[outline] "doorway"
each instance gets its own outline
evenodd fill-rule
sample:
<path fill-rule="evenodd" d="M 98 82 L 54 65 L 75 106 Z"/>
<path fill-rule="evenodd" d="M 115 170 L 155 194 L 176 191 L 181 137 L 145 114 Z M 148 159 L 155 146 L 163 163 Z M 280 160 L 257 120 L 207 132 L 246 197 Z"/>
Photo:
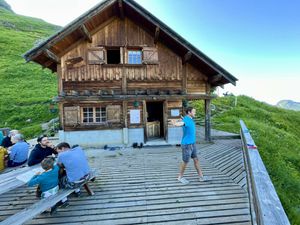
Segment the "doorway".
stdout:
<path fill-rule="evenodd" d="M 163 102 L 146 102 L 147 117 L 146 126 L 146 140 L 149 141 L 159 139 L 163 139 L 165 135 L 164 132 L 164 106 Z"/>

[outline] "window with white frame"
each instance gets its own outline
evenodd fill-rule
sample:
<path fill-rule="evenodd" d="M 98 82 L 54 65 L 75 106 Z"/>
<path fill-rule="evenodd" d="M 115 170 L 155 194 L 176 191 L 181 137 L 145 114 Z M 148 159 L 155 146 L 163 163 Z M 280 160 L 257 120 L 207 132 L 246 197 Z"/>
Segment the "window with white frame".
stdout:
<path fill-rule="evenodd" d="M 85 123 L 101 123 L 106 122 L 106 108 L 104 107 L 83 107 L 82 110 L 82 122 Z"/>
<path fill-rule="evenodd" d="M 128 64 L 142 64 L 142 51 L 138 50 L 129 50 L 128 53 Z"/>

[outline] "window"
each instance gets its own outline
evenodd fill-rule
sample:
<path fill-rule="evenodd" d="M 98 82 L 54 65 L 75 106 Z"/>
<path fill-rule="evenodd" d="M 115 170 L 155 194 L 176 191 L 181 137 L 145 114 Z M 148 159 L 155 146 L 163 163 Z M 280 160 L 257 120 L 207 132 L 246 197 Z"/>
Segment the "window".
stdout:
<path fill-rule="evenodd" d="M 120 49 L 107 49 L 107 64 L 120 64 L 121 60 L 120 59 Z"/>
<path fill-rule="evenodd" d="M 86 107 L 82 108 L 82 122 L 85 123 L 101 123 L 106 122 L 106 108 L 104 107 Z"/>
<path fill-rule="evenodd" d="M 139 50 L 129 50 L 128 53 L 128 64 L 142 64 L 142 52 Z"/>

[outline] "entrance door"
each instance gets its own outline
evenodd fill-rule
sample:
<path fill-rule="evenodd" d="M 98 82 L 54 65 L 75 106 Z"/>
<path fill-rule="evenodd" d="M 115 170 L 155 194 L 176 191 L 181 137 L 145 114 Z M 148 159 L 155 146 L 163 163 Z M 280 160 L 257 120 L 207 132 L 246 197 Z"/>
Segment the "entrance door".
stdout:
<path fill-rule="evenodd" d="M 150 141 L 156 139 L 164 138 L 164 118 L 163 113 L 164 111 L 163 102 L 146 102 L 147 113 L 146 132 L 146 137 L 147 141 Z"/>

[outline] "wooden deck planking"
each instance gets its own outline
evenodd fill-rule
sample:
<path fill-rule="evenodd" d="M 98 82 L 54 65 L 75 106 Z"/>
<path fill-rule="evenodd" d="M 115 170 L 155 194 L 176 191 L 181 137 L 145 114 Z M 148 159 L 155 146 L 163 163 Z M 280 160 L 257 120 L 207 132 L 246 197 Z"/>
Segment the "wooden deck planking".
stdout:
<path fill-rule="evenodd" d="M 245 179 L 246 174 L 242 149 L 241 140 L 224 140 L 220 141 L 216 141 L 217 145 L 224 146 L 220 150 L 218 147 L 217 157 L 211 153 L 212 152 L 205 149 L 202 153 L 202 156 L 212 164 L 216 168 L 229 177 L 235 182 L 240 185 L 243 189 L 247 191 L 247 184 Z"/>
<path fill-rule="evenodd" d="M 181 149 L 176 147 L 160 148 L 145 148 L 126 153 L 103 157 L 97 161 L 101 176 L 90 187 L 97 193 L 91 197 L 85 193 L 79 198 L 70 198 L 71 206 L 66 209 L 60 209 L 56 215 L 52 216 L 42 214 L 27 223 L 31 224 L 117 224 L 218 224 L 251 224 L 250 218 L 248 193 L 226 173 L 222 172 L 214 163 L 213 158 L 221 165 L 225 165 L 221 158 L 230 159 L 227 155 L 231 153 L 237 147 L 226 140 L 215 144 L 198 145 L 201 166 L 205 175 L 213 176 L 213 180 L 208 182 L 199 182 L 192 161 L 188 167 L 184 176 L 191 182 L 187 185 L 182 185 L 176 179 L 179 164 L 181 160 Z M 0 221 L 35 202 L 34 188 L 19 188 L 14 191 L 10 191 L 4 196 L 0 196 Z M 230 173 L 243 181 L 242 167 L 232 170 Z M 232 162 L 227 163 L 240 163 L 239 156 Z M 12 197 L 15 201 L 12 206 Z"/>

